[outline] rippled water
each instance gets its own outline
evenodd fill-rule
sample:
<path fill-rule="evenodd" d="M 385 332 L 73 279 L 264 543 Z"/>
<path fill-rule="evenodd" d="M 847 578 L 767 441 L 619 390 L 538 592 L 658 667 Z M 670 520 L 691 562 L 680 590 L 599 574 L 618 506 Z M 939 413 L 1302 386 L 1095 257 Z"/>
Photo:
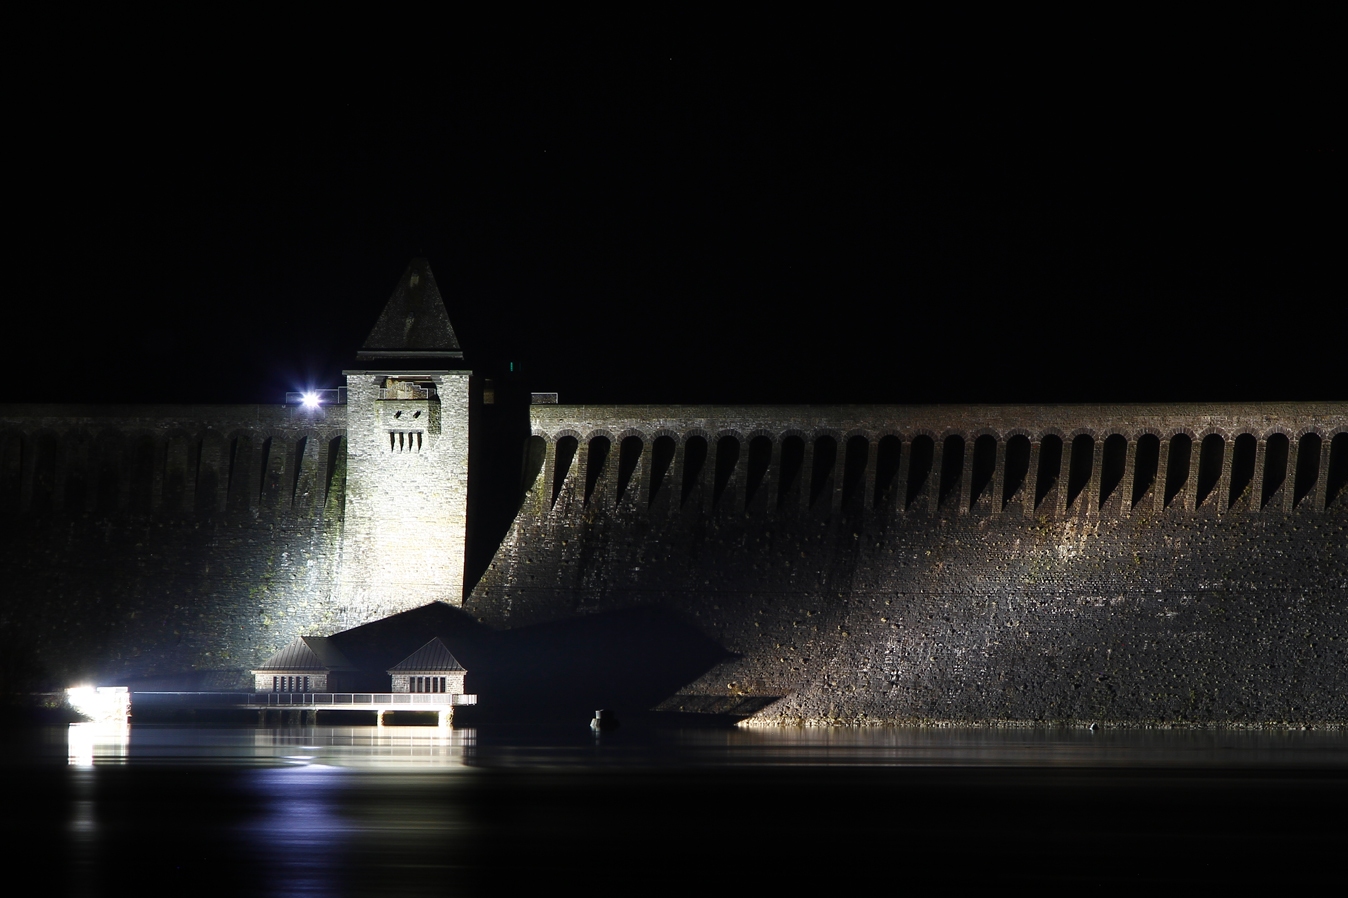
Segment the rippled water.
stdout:
<path fill-rule="evenodd" d="M 432 727 L 104 727 L 90 724 L 10 736 L 5 753 L 4 844 L 56 894 L 492 894 L 569 887 L 716 892 L 816 885 L 862 889 L 982 883 L 1157 885 L 1340 880 L 1348 790 L 1348 734 L 1334 731 L 983 729 L 623 730 L 596 736 L 586 730 L 444 730 Z"/>

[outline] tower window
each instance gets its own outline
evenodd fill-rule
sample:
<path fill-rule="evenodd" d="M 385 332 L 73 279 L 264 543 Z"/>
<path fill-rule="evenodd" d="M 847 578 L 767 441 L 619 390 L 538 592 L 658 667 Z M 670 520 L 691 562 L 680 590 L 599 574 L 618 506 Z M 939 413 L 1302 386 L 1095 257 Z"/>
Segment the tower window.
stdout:
<path fill-rule="evenodd" d="M 422 431 L 388 431 L 390 452 L 396 453 L 411 452 L 421 452 L 424 443 Z"/>

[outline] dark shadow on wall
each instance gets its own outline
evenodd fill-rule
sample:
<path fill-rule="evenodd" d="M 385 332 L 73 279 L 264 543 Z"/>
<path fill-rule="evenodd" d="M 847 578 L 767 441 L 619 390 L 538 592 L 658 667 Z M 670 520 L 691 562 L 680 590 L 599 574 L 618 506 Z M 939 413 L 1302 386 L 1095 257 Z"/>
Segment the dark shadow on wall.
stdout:
<path fill-rule="evenodd" d="M 355 665 L 372 672 L 369 688 L 388 689 L 386 671 L 435 636 L 440 638 L 467 670 L 466 689 L 479 695 L 479 705 L 458 711 L 465 726 L 481 723 L 586 723 L 597 708 L 611 709 L 620 719 L 646 713 L 732 655 L 678 615 L 657 607 L 633 608 L 502 631 L 487 628 L 460 609 L 436 603 L 334 635 L 333 640 Z"/>
<path fill-rule="evenodd" d="M 465 574 L 465 595 L 469 593 L 489 566 L 515 519 L 526 493 L 541 476 L 546 447 L 543 440 L 531 435 L 528 422 L 528 394 L 509 384 L 497 383 L 492 405 L 474 404 L 471 408 L 472 422 L 480 436 L 470 442 Z M 576 441 L 572 438 L 558 451 L 557 463 L 562 474 L 568 469 L 576 452 Z M 551 499 L 554 503 L 561 484 L 560 477 Z"/>

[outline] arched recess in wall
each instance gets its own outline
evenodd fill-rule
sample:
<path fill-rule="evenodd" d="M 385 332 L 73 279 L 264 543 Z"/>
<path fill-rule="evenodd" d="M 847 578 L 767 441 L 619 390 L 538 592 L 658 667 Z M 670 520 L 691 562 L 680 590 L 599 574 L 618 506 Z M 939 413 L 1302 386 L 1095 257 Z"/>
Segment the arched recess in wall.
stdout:
<path fill-rule="evenodd" d="M 789 435 L 782 440 L 780 467 L 780 478 L 778 486 L 778 507 L 781 509 L 798 505 L 800 484 L 805 454 L 804 439 L 796 435 Z"/>
<path fill-rule="evenodd" d="M 149 514 L 153 509 L 153 487 L 155 456 L 155 445 L 153 437 L 148 434 L 139 434 L 131 439 L 131 472 L 128 508 L 134 514 Z"/>
<path fill-rule="evenodd" d="M 1002 508 L 1006 508 L 1024 488 L 1028 477 L 1031 454 L 1031 443 L 1027 436 L 1018 434 L 1008 440 L 1006 450 L 1005 472 L 1003 485 Z"/>
<path fill-rule="evenodd" d="M 771 463 L 772 451 L 772 440 L 763 434 L 753 438 L 749 444 L 749 452 L 747 462 L 747 481 L 745 487 L 745 504 L 746 508 L 752 503 L 764 484 Z"/>
<path fill-rule="evenodd" d="M 809 507 L 814 508 L 819 507 L 822 501 L 826 506 L 831 504 L 834 481 L 834 475 L 837 459 L 837 442 L 832 436 L 823 435 L 815 439 L 809 501 Z"/>
<path fill-rule="evenodd" d="M 62 511 L 70 515 L 77 515 L 88 510 L 90 497 L 89 478 L 90 457 L 93 447 L 88 434 L 80 430 L 71 430 L 61 441 L 63 451 L 66 457 L 65 486 L 61 500 Z"/>
<path fill-rule="evenodd" d="M 948 502 L 957 501 L 962 483 L 965 451 L 965 439 L 958 435 L 950 435 L 944 441 L 943 445 L 938 498 L 938 506 L 945 506 Z"/>
<path fill-rule="evenodd" d="M 195 512 L 200 515 L 208 515 L 214 513 L 221 503 L 222 482 L 227 463 L 227 448 L 223 435 L 209 430 L 200 441 L 195 494 Z"/>
<path fill-rule="evenodd" d="M 234 511 L 246 510 L 251 500 L 250 479 L 249 472 L 253 456 L 254 439 L 251 433 L 245 432 L 235 434 L 229 442 L 226 484 L 226 509 Z"/>
<path fill-rule="evenodd" d="M 306 435 L 298 437 L 293 446 L 289 481 L 287 488 L 286 506 L 299 506 L 308 493 L 303 476 L 305 467 L 306 456 L 311 448 L 311 439 Z"/>
<path fill-rule="evenodd" d="M 344 501 L 347 460 L 347 439 L 343 434 L 330 439 L 327 444 L 326 467 L 324 474 L 324 516 L 339 517 L 344 509 Z M 539 441 L 537 467 L 540 471 L 543 463 L 543 442 L 541 438 L 534 437 Z M 537 478 L 538 470 L 534 470 L 529 486 Z M 526 464 L 529 457 L 526 452 Z"/>
<path fill-rule="evenodd" d="M 634 435 L 629 435 L 622 440 L 619 447 L 617 489 L 616 501 L 620 503 L 627 492 L 642 455 L 644 445 L 641 437 Z"/>
<path fill-rule="evenodd" d="M 1066 504 L 1069 509 L 1090 482 L 1094 462 L 1095 442 L 1094 438 L 1087 434 L 1081 434 L 1072 440 L 1069 467 L 1068 488 Z"/>
<path fill-rule="evenodd" d="M 1119 434 L 1113 434 L 1106 438 L 1102 447 L 1101 470 L 1101 480 L 1099 494 L 1099 507 L 1103 508 L 1106 503 L 1123 482 L 1126 467 L 1127 441 L 1125 437 Z"/>
<path fill-rule="evenodd" d="M 1246 493 L 1255 479 L 1255 454 L 1259 447 L 1253 434 L 1243 433 L 1236 440 L 1231 453 L 1231 497 L 1228 504 L 1234 506 Z"/>
<path fill-rule="evenodd" d="M 891 434 L 880 439 L 877 447 L 875 489 L 873 504 L 876 509 L 892 509 L 894 505 L 895 487 L 900 469 L 902 446 L 900 438 Z"/>
<path fill-rule="evenodd" d="M 985 434 L 975 439 L 972 463 L 972 472 L 970 505 L 971 509 L 983 497 L 990 494 L 996 466 L 996 454 L 997 442 L 993 436 Z"/>
<path fill-rule="evenodd" d="M 911 507 L 917 499 L 927 488 L 934 461 L 934 439 L 922 433 L 913 440 L 910 456 L 909 474 L 905 497 L 905 508 Z"/>
<path fill-rule="evenodd" d="M 91 490 L 90 485 L 90 457 L 92 453 L 92 442 L 87 433 L 80 431 L 73 431 L 66 434 L 62 442 L 65 456 L 65 466 L 63 496 L 63 511 L 67 514 L 82 514 L 88 510 Z"/>
<path fill-rule="evenodd" d="M 557 440 L 556 449 L 551 504 L 555 506 L 569 474 L 578 450 L 578 441 L 574 436 L 566 435 Z"/>
<path fill-rule="evenodd" d="M 719 507 L 722 497 L 725 492 L 738 463 L 740 454 L 740 442 L 738 438 L 732 435 L 724 435 L 717 442 L 713 487 L 713 507 Z"/>
<path fill-rule="evenodd" d="M 1200 448 L 1196 506 L 1202 507 L 1214 493 L 1220 480 L 1225 452 L 1225 439 L 1218 434 L 1210 434 L 1203 439 Z"/>
<path fill-rule="evenodd" d="M 1154 488 L 1159 469 L 1160 440 L 1158 436 L 1149 433 L 1143 435 L 1138 439 L 1135 451 L 1134 478 L 1131 500 L 1131 507 L 1138 506 L 1150 490 Z"/>
<path fill-rule="evenodd" d="M 586 462 L 584 504 L 588 506 L 598 484 L 606 469 L 611 449 L 611 442 L 607 436 L 594 436 L 589 442 Z"/>
<path fill-rule="evenodd" d="M 296 440 L 293 449 L 293 472 L 291 476 L 289 504 L 293 509 L 312 509 L 317 496 L 320 480 L 318 450 L 319 444 L 315 436 L 305 435 Z"/>
<path fill-rule="evenodd" d="M 31 497 L 29 503 L 29 513 L 40 516 L 50 514 L 54 509 L 54 500 L 56 476 L 56 462 L 59 446 L 56 436 L 48 431 L 37 435 L 33 442 L 35 457 L 33 467 Z"/>
<path fill-rule="evenodd" d="M 1057 485 L 1061 475 L 1063 447 L 1063 440 L 1055 434 L 1048 434 L 1041 439 L 1039 461 L 1036 472 L 1035 509 L 1039 508 Z"/>
<path fill-rule="evenodd" d="M 1293 501 L 1294 507 L 1299 505 L 1312 493 L 1319 478 L 1322 441 L 1316 433 L 1305 433 L 1298 439 L 1298 446 Z"/>
<path fill-rule="evenodd" d="M 1170 441 L 1168 456 L 1164 500 L 1164 507 L 1170 507 L 1187 484 L 1191 466 L 1192 440 L 1186 433 L 1173 435 Z"/>
<path fill-rule="evenodd" d="M 1289 457 L 1289 439 L 1284 433 L 1275 433 L 1267 437 L 1264 462 L 1264 475 L 1262 483 L 1260 506 L 1262 508 L 1268 505 L 1283 486 L 1286 480 L 1287 468 Z"/>
<path fill-rule="evenodd" d="M 22 434 L 16 431 L 0 432 L 0 515 L 13 515 L 19 512 L 22 481 L 24 439 Z"/>
<path fill-rule="evenodd" d="M 282 468 L 285 456 L 284 447 L 275 436 L 267 436 L 261 440 L 259 452 L 260 472 L 258 484 L 258 507 L 270 509 L 275 507 L 282 489 Z"/>
<path fill-rule="evenodd" d="M 673 438 L 667 435 L 662 435 L 654 440 L 652 448 L 651 473 L 648 504 L 653 505 L 660 495 L 668 489 L 667 479 L 675 457 L 677 446 Z"/>
<path fill-rule="evenodd" d="M 538 435 L 532 435 L 525 440 L 524 449 L 522 453 L 521 474 L 518 490 L 521 499 L 536 483 L 542 471 L 546 456 L 546 442 L 544 438 Z"/>
<path fill-rule="evenodd" d="M 844 457 L 842 506 L 845 511 L 860 511 L 864 503 L 864 485 L 869 453 L 869 441 L 865 436 L 855 435 L 847 441 Z"/>
<path fill-rule="evenodd" d="M 188 437 L 180 433 L 170 437 L 165 448 L 164 473 L 162 507 L 165 512 L 172 513 L 182 510 L 183 499 L 187 492 L 188 479 L 195 481 L 194 472 L 190 470 L 191 454 Z"/>
<path fill-rule="evenodd" d="M 98 435 L 95 441 L 95 494 L 94 506 L 96 514 L 105 515 L 114 514 L 120 510 L 122 480 L 124 467 L 122 434 L 115 430 L 105 430 Z"/>
<path fill-rule="evenodd" d="M 1234 506 L 1245 494 L 1254 480 L 1257 445 L 1255 437 L 1248 433 L 1243 433 L 1236 438 L 1233 449 L 1229 505 Z"/>
<path fill-rule="evenodd" d="M 1325 508 L 1348 500 L 1348 433 L 1339 433 L 1332 439 L 1329 460 Z"/>
<path fill-rule="evenodd" d="M 680 506 L 685 505 L 701 483 L 708 454 L 708 443 L 706 439 L 700 436 L 692 436 L 685 441 L 684 450 L 683 482 L 681 486 Z"/>

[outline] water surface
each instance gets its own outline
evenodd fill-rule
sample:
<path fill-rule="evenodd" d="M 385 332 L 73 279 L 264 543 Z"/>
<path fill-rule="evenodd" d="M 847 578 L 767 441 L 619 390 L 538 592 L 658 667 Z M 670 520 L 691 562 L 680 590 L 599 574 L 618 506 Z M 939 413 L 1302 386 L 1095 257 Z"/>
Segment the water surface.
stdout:
<path fill-rule="evenodd" d="M 765 887 L 864 890 L 985 883 L 1161 886 L 1294 881 L 1301 884 L 1338 881 L 1348 795 L 1348 734 L 1332 731 L 1087 730 L 1083 729 L 621 729 L 598 737 L 582 727 L 565 730 L 456 730 L 431 727 L 287 727 L 76 726 L 10 735 L 5 750 L 4 845 L 40 873 L 54 894 L 454 895 L 581 887 L 758 893 Z"/>

